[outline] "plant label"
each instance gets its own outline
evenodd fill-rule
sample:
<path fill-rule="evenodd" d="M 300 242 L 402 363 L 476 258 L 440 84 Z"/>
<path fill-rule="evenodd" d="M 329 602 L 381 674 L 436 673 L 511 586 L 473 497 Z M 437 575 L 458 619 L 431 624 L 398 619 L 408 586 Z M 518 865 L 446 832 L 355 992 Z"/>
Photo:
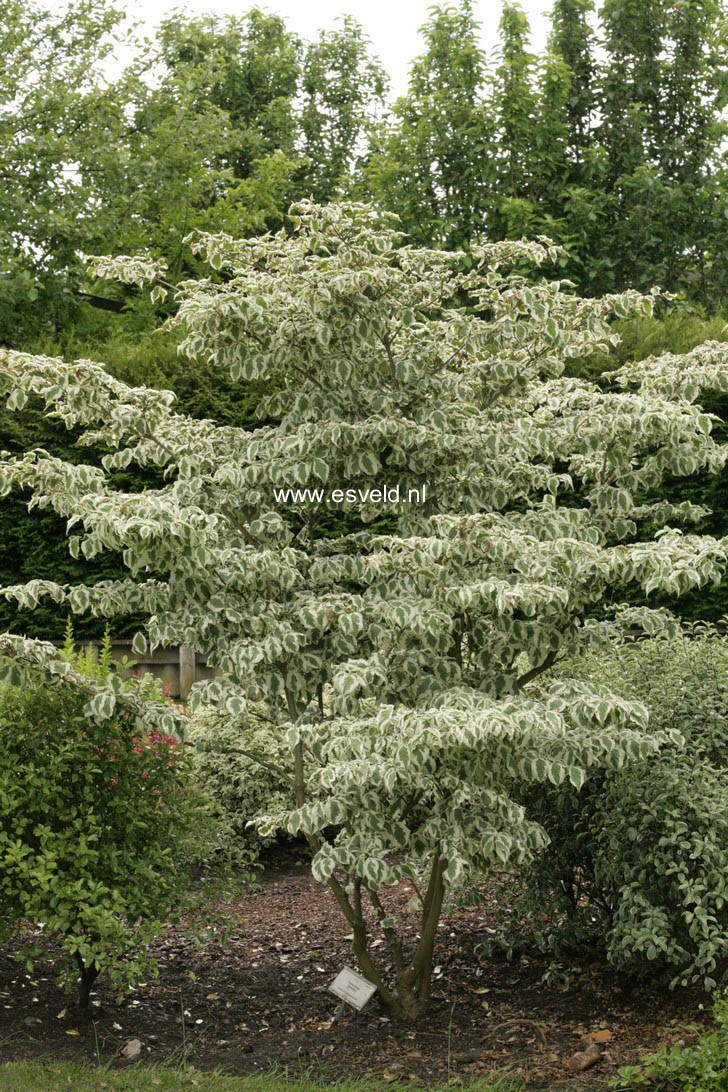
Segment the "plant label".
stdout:
<path fill-rule="evenodd" d="M 345 967 L 336 977 L 333 982 L 329 985 L 328 990 L 357 1010 L 360 1011 L 376 991 L 376 986 L 349 967 Z"/>

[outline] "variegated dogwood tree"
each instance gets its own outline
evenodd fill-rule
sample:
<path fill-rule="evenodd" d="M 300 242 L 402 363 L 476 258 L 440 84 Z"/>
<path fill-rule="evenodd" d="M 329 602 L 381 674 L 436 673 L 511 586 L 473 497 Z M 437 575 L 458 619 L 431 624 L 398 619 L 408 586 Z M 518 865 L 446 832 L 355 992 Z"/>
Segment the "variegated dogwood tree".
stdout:
<path fill-rule="evenodd" d="M 290 747 L 291 810 L 259 819 L 263 827 L 304 833 L 313 851 L 313 875 L 329 887 L 351 929 L 358 963 L 391 1013 L 413 1019 L 428 1003 L 434 945 L 446 889 L 490 868 L 520 862 L 545 845 L 545 833 L 511 797 L 519 781 L 582 784 L 590 767 L 615 767 L 653 752 L 666 737 L 648 730 L 646 709 L 605 691 L 551 679 L 545 673 L 562 656 L 614 637 L 624 625 L 654 631 L 670 622 L 663 611 L 617 605 L 626 588 L 678 593 L 722 579 L 726 543 L 689 532 L 702 509 L 648 499 L 666 477 L 722 468 L 727 454 L 711 437 L 711 420 L 695 403 L 702 386 L 728 390 L 728 346 L 710 343 L 681 358 L 667 356 L 623 368 L 612 391 L 564 375 L 568 359 L 610 346 L 610 317 L 651 309 L 654 297 L 632 293 L 582 300 L 568 284 L 525 276 L 556 255 L 547 240 L 476 245 L 468 255 L 408 247 L 393 218 L 366 206 L 301 206 L 292 209 L 292 232 L 239 241 L 223 236 L 195 236 L 190 245 L 210 261 L 211 276 L 178 286 L 173 324 L 182 331 L 181 351 L 242 383 L 261 381 L 260 427 L 252 433 L 178 415 L 170 392 L 124 386 L 97 364 L 4 352 L 0 372 L 10 408 L 38 398 L 70 427 L 83 426 L 83 441 L 108 446 L 102 465 L 69 465 L 40 450 L 2 461 L 2 489 L 20 486 L 67 519 L 71 553 L 91 557 L 103 550 L 122 550 L 130 579 L 68 588 L 39 579 L 4 592 L 27 607 L 46 597 L 75 611 L 147 613 L 135 650 L 182 642 L 204 653 L 220 674 L 196 688 L 192 699 L 238 714 L 266 708 Z M 419 905 L 419 933 L 411 946 L 404 941 L 386 889 L 409 882 Z M 117 258 L 98 261 L 98 271 L 165 289 L 162 269 L 152 260 Z M 132 494 L 114 487 L 113 472 L 132 463 L 160 468 L 166 484 Z M 350 503 L 336 504 L 333 490 L 361 490 Z M 389 947 L 371 949 L 373 932 L 382 932 Z"/>

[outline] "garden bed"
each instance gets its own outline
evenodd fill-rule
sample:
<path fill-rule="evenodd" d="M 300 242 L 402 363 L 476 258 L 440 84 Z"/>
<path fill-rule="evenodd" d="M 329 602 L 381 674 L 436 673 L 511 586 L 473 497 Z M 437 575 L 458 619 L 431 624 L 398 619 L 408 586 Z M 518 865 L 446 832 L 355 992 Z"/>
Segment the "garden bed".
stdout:
<path fill-rule="evenodd" d="M 179 929 L 172 929 L 157 946 L 162 966 L 159 979 L 147 981 L 118 1006 L 102 978 L 88 1018 L 80 1017 L 73 998 L 59 990 L 40 964 L 32 977 L 13 958 L 12 945 L 0 951 L 0 1061 L 45 1057 L 110 1061 L 130 1039 L 140 1039 L 142 1062 L 179 1062 L 183 1055 L 200 1070 L 221 1066 L 235 1074 L 249 1074 L 281 1067 L 291 1076 L 307 1072 L 324 1081 L 365 1075 L 440 1083 L 451 1077 L 468 1078 L 506 1071 L 534 1089 L 603 1087 L 619 1065 L 633 1062 L 663 1041 L 690 1040 L 681 1028 L 702 1021 L 705 998 L 697 989 L 669 992 L 647 987 L 631 989 L 597 967 L 582 967 L 566 985 L 546 986 L 541 980 L 548 962 L 537 954 L 510 962 L 484 958 L 478 947 L 494 920 L 495 906 L 452 911 L 441 924 L 431 1013 L 415 1027 L 398 1026 L 386 1019 L 373 1000 L 361 1014 L 348 1010 L 336 1018 L 337 1002 L 326 988 L 341 967 L 352 962 L 346 928 L 324 889 L 313 881 L 304 864 L 289 864 L 266 871 L 258 891 L 242 895 L 230 907 L 231 934 L 226 948 L 214 941 L 198 949 Z M 601 1060 L 583 1072 L 575 1061 L 590 1034 L 600 1041 Z M 403 913 L 410 893 L 396 893 Z"/>

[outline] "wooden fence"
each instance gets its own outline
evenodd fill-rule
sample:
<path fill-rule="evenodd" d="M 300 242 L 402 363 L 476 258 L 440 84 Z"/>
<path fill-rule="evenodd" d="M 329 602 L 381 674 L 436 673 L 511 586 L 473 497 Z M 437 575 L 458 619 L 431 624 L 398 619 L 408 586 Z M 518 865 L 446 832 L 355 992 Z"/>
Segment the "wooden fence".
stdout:
<path fill-rule="evenodd" d="M 131 662 L 134 669 L 143 672 L 150 672 L 159 678 L 172 698 L 186 701 L 191 687 L 195 682 L 212 677 L 216 670 L 207 666 L 206 659 L 185 645 L 157 649 L 154 653 L 139 655 L 132 652 L 130 640 L 111 640 L 112 659 L 118 663 L 123 663 L 125 659 Z M 90 651 L 97 660 L 101 643 L 98 639 L 76 643 L 77 651 Z M 52 641 L 57 647 L 61 647 L 64 642 Z"/>

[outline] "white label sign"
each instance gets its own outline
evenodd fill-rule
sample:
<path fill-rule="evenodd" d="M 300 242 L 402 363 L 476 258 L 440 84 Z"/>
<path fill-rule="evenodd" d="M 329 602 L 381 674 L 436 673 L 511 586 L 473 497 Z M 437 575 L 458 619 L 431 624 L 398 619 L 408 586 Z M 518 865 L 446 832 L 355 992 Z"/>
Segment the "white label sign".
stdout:
<path fill-rule="evenodd" d="M 376 986 L 350 968 L 346 966 L 336 977 L 327 989 L 331 992 L 356 1009 L 360 1011 L 376 991 Z"/>

